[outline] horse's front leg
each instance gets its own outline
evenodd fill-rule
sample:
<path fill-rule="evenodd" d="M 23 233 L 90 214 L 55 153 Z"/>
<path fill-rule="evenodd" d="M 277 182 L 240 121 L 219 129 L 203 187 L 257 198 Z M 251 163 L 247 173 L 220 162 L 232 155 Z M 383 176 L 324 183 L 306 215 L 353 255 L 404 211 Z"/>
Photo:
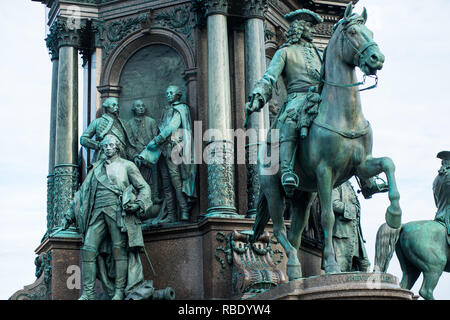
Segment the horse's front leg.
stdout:
<path fill-rule="evenodd" d="M 281 196 L 281 190 L 277 189 L 271 189 L 271 192 L 267 192 L 267 198 L 268 208 L 273 224 L 273 233 L 284 249 L 286 253 L 288 259 L 286 269 L 286 273 L 288 277 L 289 281 L 301 278 L 302 276 L 302 272 L 300 262 L 298 258 L 298 252 L 296 248 L 292 245 L 288 239 L 285 223 L 283 216 L 284 208 L 283 200 Z"/>
<path fill-rule="evenodd" d="M 357 176 L 362 180 L 364 180 L 374 176 L 382 172 L 384 172 L 388 181 L 388 197 L 390 201 L 390 205 L 387 209 L 385 218 L 388 225 L 392 228 L 398 229 L 401 225 L 401 216 L 402 212 L 399 203 L 400 195 L 397 187 L 395 175 L 395 166 L 393 162 L 390 158 L 386 157 L 380 158 L 369 158 L 360 165 L 357 169 Z"/>
<path fill-rule="evenodd" d="M 317 182 L 318 192 L 321 208 L 321 223 L 324 233 L 324 244 L 322 258 L 322 269 L 327 273 L 336 273 L 341 272 L 340 268 L 336 260 L 332 239 L 333 239 L 333 231 L 335 219 L 331 201 L 333 184 L 332 177 L 331 168 L 326 166 L 320 166 L 317 171 Z"/>

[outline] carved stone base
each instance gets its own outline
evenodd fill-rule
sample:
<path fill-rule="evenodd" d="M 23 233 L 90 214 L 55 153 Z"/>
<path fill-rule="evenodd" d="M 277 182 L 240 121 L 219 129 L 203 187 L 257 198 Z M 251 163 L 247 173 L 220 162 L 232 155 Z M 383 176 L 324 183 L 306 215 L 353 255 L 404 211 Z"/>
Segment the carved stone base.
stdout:
<path fill-rule="evenodd" d="M 348 300 L 411 300 L 415 299 L 413 292 L 400 288 L 397 277 L 386 273 L 349 272 L 349 273 L 328 274 L 301 279 L 282 284 L 272 289 L 253 296 L 248 300 Z"/>
<path fill-rule="evenodd" d="M 254 219 L 243 219 L 209 217 L 195 223 L 185 224 L 175 224 L 167 226 L 151 228 L 143 232 L 146 249 L 155 271 L 155 277 L 145 255 L 141 255 L 145 280 L 153 280 L 154 288 L 164 288 L 171 287 L 176 293 L 176 299 L 230 299 L 241 298 L 233 287 L 233 272 L 236 267 L 233 263 L 233 247 L 228 240 L 234 231 L 251 230 Z M 57 237 L 53 236 L 43 241 L 36 251 L 38 254 L 51 252 L 51 285 L 49 293 L 44 299 L 57 300 L 75 300 L 81 295 L 81 265 L 80 256 L 81 238 Z M 304 240 L 299 255 L 304 275 L 308 276 L 320 274 L 321 249 L 311 241 Z M 271 250 L 273 254 L 273 260 L 281 272 L 285 273 L 286 261 L 284 250 L 280 255 L 277 250 L 282 250 L 279 244 L 271 243 Z M 98 280 L 95 289 L 97 298 L 102 299 L 102 288 Z M 271 222 L 266 229 L 271 235 Z M 235 276 L 234 283 L 238 284 Z"/>

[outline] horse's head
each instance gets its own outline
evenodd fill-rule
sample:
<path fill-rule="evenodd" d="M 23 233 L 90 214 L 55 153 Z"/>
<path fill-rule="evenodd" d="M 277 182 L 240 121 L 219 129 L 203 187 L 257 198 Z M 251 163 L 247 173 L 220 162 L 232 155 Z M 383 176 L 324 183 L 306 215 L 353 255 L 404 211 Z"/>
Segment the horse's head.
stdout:
<path fill-rule="evenodd" d="M 344 16 L 335 26 L 333 30 L 337 37 L 341 39 L 341 58 L 350 65 L 357 66 L 367 75 L 375 75 L 377 71 L 381 69 L 383 65 L 385 57 L 380 50 L 376 42 L 373 41 L 373 32 L 366 27 L 365 23 L 367 19 L 367 12 L 365 7 L 361 15 L 352 12 L 352 3 L 350 2 L 346 8 Z"/>

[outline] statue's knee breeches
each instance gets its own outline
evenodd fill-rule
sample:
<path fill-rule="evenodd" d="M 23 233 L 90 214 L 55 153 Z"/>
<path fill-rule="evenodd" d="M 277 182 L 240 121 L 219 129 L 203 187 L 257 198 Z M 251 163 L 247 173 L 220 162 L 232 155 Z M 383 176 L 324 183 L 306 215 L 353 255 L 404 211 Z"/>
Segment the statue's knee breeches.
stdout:
<path fill-rule="evenodd" d="M 297 123 L 293 120 L 289 118 L 288 117 L 280 127 L 280 143 L 284 142 L 285 141 L 291 141 L 295 142 L 297 139 L 298 134 L 297 131 Z"/>

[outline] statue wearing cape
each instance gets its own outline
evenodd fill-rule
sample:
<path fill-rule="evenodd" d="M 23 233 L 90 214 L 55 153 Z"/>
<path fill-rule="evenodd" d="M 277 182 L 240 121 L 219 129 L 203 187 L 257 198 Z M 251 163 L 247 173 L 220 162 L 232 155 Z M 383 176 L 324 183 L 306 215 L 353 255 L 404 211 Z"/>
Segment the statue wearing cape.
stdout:
<path fill-rule="evenodd" d="M 150 188 L 143 178 L 135 164 L 130 161 L 120 158 L 118 158 L 126 176 L 123 180 L 112 184 L 105 173 L 104 167 L 105 159 L 95 162 L 79 190 L 75 193 L 74 198 L 69 209 L 65 215 L 65 219 L 75 222 L 82 237 L 82 241 L 85 242 L 85 237 L 94 213 L 94 202 L 96 198 L 97 190 L 100 184 L 117 193 L 123 204 L 133 200 L 140 206 L 141 210 L 136 214 L 126 214 L 119 203 L 116 223 L 121 230 L 127 233 L 128 270 L 127 277 L 127 283 L 124 294 L 128 294 L 138 285 L 144 281 L 142 265 L 139 254 L 140 250 L 144 247 L 141 224 L 141 220 L 145 220 L 152 205 Z M 111 296 L 114 294 L 114 282 L 115 274 L 110 235 L 108 234 L 105 239 L 101 242 L 96 262 L 97 264 L 97 277 L 101 282 L 106 293 Z"/>

